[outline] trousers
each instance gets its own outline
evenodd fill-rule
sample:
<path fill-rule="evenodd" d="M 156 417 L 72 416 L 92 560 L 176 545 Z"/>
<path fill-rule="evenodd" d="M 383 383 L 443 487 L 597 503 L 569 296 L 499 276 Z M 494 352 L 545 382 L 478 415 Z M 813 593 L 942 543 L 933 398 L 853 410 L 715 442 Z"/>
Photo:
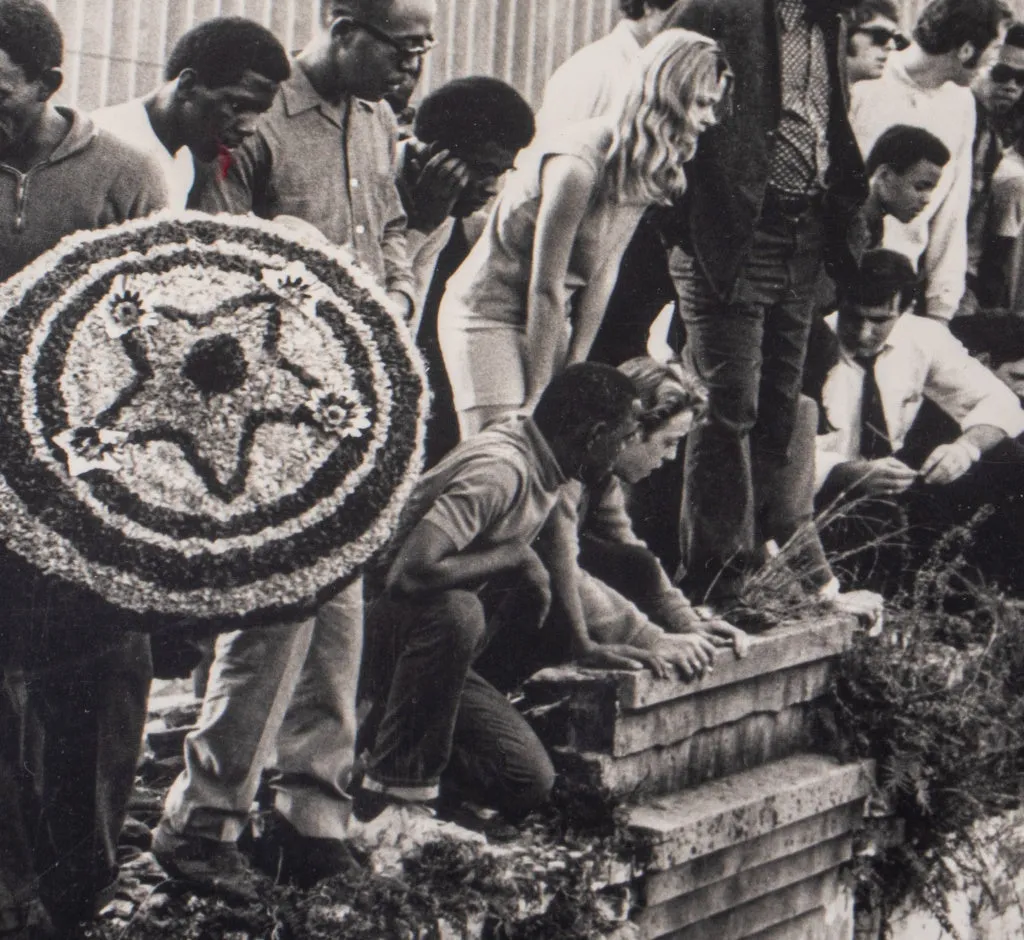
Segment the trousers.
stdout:
<path fill-rule="evenodd" d="M 376 668 L 380 678 L 374 682 L 380 715 L 366 775 L 372 787 L 402 799 L 424 801 L 435 799 L 442 789 L 456 791 L 460 796 L 497 809 L 514 819 L 546 801 L 554 781 L 554 770 L 544 746 L 505 696 L 473 669 L 474 662 L 497 631 L 521 630 L 520 643 L 528 646 L 531 615 L 529 596 L 514 589 L 500 592 L 483 590 L 482 595 L 466 590 L 444 590 L 414 601 L 385 596 L 375 604 L 368 618 L 368 630 L 382 640 Z M 515 625 L 505 615 L 515 615 Z"/>
<path fill-rule="evenodd" d="M 738 597 L 752 557 L 755 540 L 757 472 L 786 462 L 796 418 L 815 289 L 822 263 L 822 222 L 820 209 L 812 207 L 798 217 L 766 214 L 758 224 L 745 262 L 729 299 L 718 298 L 694 259 L 677 247 L 670 253 L 669 266 L 677 290 L 691 363 L 710 389 L 707 420 L 691 432 L 687 441 L 680 526 L 680 546 L 688 596 L 695 602 L 725 602 Z"/>
<path fill-rule="evenodd" d="M 185 740 L 185 769 L 166 794 L 163 823 L 178 834 L 233 842 L 241 835 L 265 770 L 275 794 L 275 806 L 304 836 L 344 839 L 350 807 L 349 786 L 354 756 L 357 693 L 363 634 L 363 582 L 358 579 L 304 622 L 221 634 L 217 640 L 198 727 Z"/>
<path fill-rule="evenodd" d="M 39 897 L 57 924 L 71 926 L 93 914 L 97 901 L 118 877 L 117 843 L 131 792 L 144 725 L 152 670 L 148 636 L 128 633 L 101 643 L 96 653 L 65 658 L 56 639 L 52 658 L 46 652 L 46 640 L 34 647 L 30 660 L 5 669 L 0 687 L 0 915 Z"/>

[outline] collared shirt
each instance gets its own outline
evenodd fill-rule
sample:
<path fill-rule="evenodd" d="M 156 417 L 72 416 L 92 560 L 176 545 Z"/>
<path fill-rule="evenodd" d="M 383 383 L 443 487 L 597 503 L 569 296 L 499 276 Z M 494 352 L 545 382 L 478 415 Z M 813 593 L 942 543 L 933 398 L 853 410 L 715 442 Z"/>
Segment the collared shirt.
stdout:
<path fill-rule="evenodd" d="M 944 325 L 911 313 L 900 316 L 877 358 L 874 370 L 893 450 L 898 452 L 926 396 L 966 429 L 987 424 L 1001 429 L 1011 438 L 1024 432 L 1024 413 L 1015 394 L 969 353 Z M 861 398 L 865 371 L 840 347 L 839 360 L 828 374 L 822 389 L 822 404 L 830 426 L 835 430 L 817 437 L 815 484 L 819 490 L 835 466 L 860 457 Z M 829 326 L 836 330 L 837 314 L 825 319 Z"/>
<path fill-rule="evenodd" d="M 542 105 L 536 116 L 536 127 L 538 136 L 562 130 L 569 124 L 607 113 L 627 82 L 626 77 L 641 59 L 642 50 L 633 33 L 628 20 L 624 19 L 607 35 L 581 49 L 562 64 L 550 77 L 545 87 Z"/>
<path fill-rule="evenodd" d="M 70 124 L 65 137 L 49 157 L 24 173 L 0 163 L 0 280 L 6 279 L 73 232 L 96 229 L 145 216 L 166 207 L 167 194 L 162 173 L 153 159 L 104 131 L 98 130 L 85 114 L 62 107 L 57 110 Z"/>
<path fill-rule="evenodd" d="M 831 86 L 824 36 L 820 27 L 807 22 L 805 0 L 777 0 L 782 78 L 782 107 L 769 174 L 769 183 L 775 189 L 788 194 L 808 194 L 823 190 L 829 162 L 828 145 L 828 126 Z"/>
<path fill-rule="evenodd" d="M 188 147 L 183 146 L 174 154 L 169 152 L 154 131 L 142 97 L 121 104 L 100 109 L 91 113 L 94 124 L 149 155 L 159 164 L 163 172 L 168 191 L 168 208 L 174 210 L 184 210 L 195 179 L 195 168 L 192 153 Z"/>
<path fill-rule="evenodd" d="M 348 247 L 359 263 L 389 291 L 402 291 L 412 300 L 415 292 L 406 254 L 406 218 L 397 189 L 396 125 L 389 106 L 347 96 L 338 107 L 322 98 L 314 89 L 301 65 L 295 60 L 290 78 L 282 84 L 270 110 L 261 118 L 257 131 L 236 149 L 226 177 L 217 172 L 203 173 L 190 201 L 192 207 L 209 212 L 253 213 L 267 219 L 289 214 L 314 225 L 333 243 Z"/>
<path fill-rule="evenodd" d="M 481 550 L 508 544 L 529 545 L 536 539 L 556 503 L 560 489 L 566 481 L 561 469 L 545 438 L 529 417 L 514 417 L 488 428 L 461 443 L 417 483 L 402 514 L 396 535 L 392 541 L 392 553 L 396 551 L 420 521 L 428 521 L 446 534 L 458 552 L 470 547 Z"/>
<path fill-rule="evenodd" d="M 907 255 L 913 262 L 919 260 L 924 282 L 928 316 L 949 320 L 958 308 L 964 290 L 967 265 L 967 224 L 971 190 L 976 113 L 972 91 L 948 81 L 936 89 L 921 86 L 906 72 L 906 51 L 891 54 L 880 79 L 855 83 L 852 90 L 851 123 L 863 154 L 869 154 L 877 139 L 888 128 L 899 123 L 923 128 L 938 137 L 952 153 L 927 206 L 914 220 L 904 225 L 891 216 L 886 218 L 883 246 Z"/>

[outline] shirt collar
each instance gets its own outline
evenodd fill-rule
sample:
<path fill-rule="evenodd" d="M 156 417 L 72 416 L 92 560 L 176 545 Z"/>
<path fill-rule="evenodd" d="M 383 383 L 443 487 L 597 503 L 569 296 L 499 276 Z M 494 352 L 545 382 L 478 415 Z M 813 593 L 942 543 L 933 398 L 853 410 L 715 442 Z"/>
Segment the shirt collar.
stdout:
<path fill-rule="evenodd" d="M 916 316 L 912 313 L 904 313 L 898 317 L 897 321 L 877 355 L 876 359 L 881 359 L 895 348 L 894 340 L 902 330 L 902 323 L 909 317 Z M 861 370 L 854 356 L 845 347 L 841 342 L 837 342 L 840 360 Z M 838 318 L 838 312 L 835 312 L 826 317 L 826 322 L 833 332 L 837 332 Z"/>
<path fill-rule="evenodd" d="M 317 109 L 326 117 L 334 123 L 341 125 L 341 117 L 344 112 L 345 98 L 340 106 L 336 106 L 321 97 L 314 87 L 297 59 L 292 59 L 292 76 L 282 84 L 279 94 L 282 98 L 285 112 L 290 118 L 310 110 Z M 350 96 L 349 100 L 362 110 L 369 112 L 373 110 L 373 103 Z"/>
<path fill-rule="evenodd" d="M 543 487 L 552 492 L 566 481 L 566 477 L 558 463 L 547 439 L 541 432 L 540 428 L 534 423 L 534 419 L 525 417 L 512 420 L 520 422 L 523 435 L 529 442 L 531 448 L 537 456 L 537 465 Z"/>

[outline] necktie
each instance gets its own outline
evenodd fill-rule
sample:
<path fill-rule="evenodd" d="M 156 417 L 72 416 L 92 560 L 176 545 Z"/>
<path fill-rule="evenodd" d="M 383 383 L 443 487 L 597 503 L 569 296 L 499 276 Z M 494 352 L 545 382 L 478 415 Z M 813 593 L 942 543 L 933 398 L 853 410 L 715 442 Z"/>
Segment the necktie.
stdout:
<path fill-rule="evenodd" d="M 893 452 L 874 369 L 877 355 L 868 357 L 855 357 L 854 361 L 864 369 L 864 375 L 861 400 L 861 422 L 860 451 L 861 457 L 871 460 L 891 456 Z"/>

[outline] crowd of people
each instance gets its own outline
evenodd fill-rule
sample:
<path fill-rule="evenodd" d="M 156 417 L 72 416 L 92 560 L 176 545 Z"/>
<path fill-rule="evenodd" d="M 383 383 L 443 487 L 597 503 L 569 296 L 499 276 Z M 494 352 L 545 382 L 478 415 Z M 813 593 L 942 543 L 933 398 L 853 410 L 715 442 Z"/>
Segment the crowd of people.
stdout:
<path fill-rule="evenodd" d="M 558 778 L 547 751 L 507 695 L 538 668 L 563 662 L 695 679 L 780 620 L 744 592 L 751 576 L 783 545 L 804 598 L 869 622 L 933 538 L 993 502 L 973 560 L 989 579 L 1017 588 L 1024 333 L 1013 313 L 1024 227 L 1024 29 L 999 0 L 931 0 L 907 38 L 893 0 L 621 0 L 622 22 L 555 70 L 537 115 L 511 86 L 488 76 L 458 78 L 416 101 L 415 90 L 433 39 L 434 0 L 323 0 L 317 35 L 293 56 L 263 26 L 236 16 L 201 21 L 173 46 L 161 85 L 138 99 L 88 115 L 53 103 L 61 82 L 61 28 L 41 0 L 0 0 L 0 279 L 10 277 L 67 235 L 167 210 L 256 215 L 349 249 L 417 338 L 433 390 L 425 468 L 384 556 L 306 620 L 220 634 L 206 641 L 202 709 L 151 844 L 165 872 L 195 889 L 253 900 L 271 877 L 306 887 L 361 866 L 351 844 L 411 846 L 442 835 L 479 842 L 481 834 L 451 819 L 481 807 L 514 822 L 547 803 Z M 0 938 L 73 937 L 110 895 L 153 673 L 184 662 L 172 643 L 120 630 L 68 644 L 66 630 L 25 630 L 8 604 L 0 645 Z M 5 554 L 5 575 L 58 618 L 82 617 L 52 579 L 41 583 Z M 258 840 L 240 851 L 257 795 L 266 814 Z M 900 534 L 898 555 L 879 565 L 886 532 Z M 813 515 L 826 508 L 844 523 L 818 532 Z"/>

